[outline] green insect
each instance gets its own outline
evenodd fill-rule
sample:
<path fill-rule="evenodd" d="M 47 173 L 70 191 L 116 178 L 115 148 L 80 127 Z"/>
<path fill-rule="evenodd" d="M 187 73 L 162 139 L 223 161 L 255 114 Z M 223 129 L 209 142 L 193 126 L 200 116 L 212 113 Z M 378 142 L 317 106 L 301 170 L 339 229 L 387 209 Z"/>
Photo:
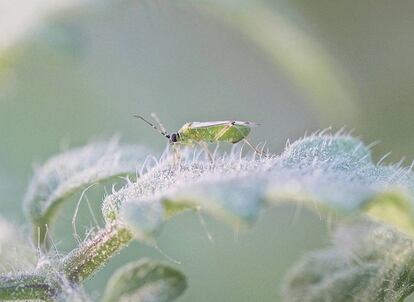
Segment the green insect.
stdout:
<path fill-rule="evenodd" d="M 185 124 L 176 132 L 168 134 L 167 132 L 155 114 L 151 116 L 156 120 L 160 128 L 159 130 L 155 125 L 138 115 L 133 115 L 136 117 L 144 121 L 161 134 L 168 139 L 169 143 L 172 145 L 178 144 L 189 145 L 199 144 L 206 149 L 205 144 L 223 141 L 235 144 L 241 141 L 246 142 L 256 153 L 260 154 L 262 153 L 246 139 L 250 132 L 252 127 L 258 126 L 259 124 L 253 122 L 243 121 L 224 121 L 202 122 L 190 122 Z M 211 155 L 208 151 L 210 157 L 211 159 Z"/>

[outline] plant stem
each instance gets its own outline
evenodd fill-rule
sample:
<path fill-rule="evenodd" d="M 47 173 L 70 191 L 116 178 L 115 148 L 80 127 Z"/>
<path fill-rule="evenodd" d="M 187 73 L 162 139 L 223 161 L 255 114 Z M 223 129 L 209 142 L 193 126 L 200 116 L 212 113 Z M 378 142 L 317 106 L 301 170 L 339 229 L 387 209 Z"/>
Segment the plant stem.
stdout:
<path fill-rule="evenodd" d="M 86 279 L 107 262 L 110 258 L 131 241 L 133 237 L 132 233 L 128 230 L 115 224 L 112 224 L 98 231 L 93 238 L 83 243 L 77 248 L 68 254 L 61 262 L 63 272 L 68 280 L 73 283 L 78 283 Z"/>
<path fill-rule="evenodd" d="M 34 300 L 38 299 L 48 301 L 53 301 L 55 296 L 61 291 L 60 287 L 50 281 L 47 277 L 39 275 L 29 274 L 17 274 L 15 275 L 4 275 L 0 276 L 0 300 Z"/>

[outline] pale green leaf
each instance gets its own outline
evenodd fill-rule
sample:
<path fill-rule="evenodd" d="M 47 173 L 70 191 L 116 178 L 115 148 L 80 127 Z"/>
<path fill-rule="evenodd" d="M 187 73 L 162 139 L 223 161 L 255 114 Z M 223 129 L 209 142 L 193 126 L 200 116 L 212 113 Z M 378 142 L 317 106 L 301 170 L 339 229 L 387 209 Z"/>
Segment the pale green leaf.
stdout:
<path fill-rule="evenodd" d="M 111 179 L 115 181 L 118 176 L 136 175 L 139 165 L 148 156 L 148 151 L 144 148 L 138 146 L 126 145 L 119 145 L 116 140 L 108 142 L 92 144 L 66 151 L 50 159 L 41 166 L 37 168 L 31 181 L 25 197 L 25 208 L 29 217 L 33 224 L 34 239 L 44 241 L 48 229 L 52 230 L 52 225 L 61 206 L 72 195 L 85 189 L 91 185 Z"/>
<path fill-rule="evenodd" d="M 175 269 L 167 265 L 154 260 L 142 259 L 140 261 L 129 263 L 116 271 L 109 281 L 104 295 L 103 302 L 125 302 L 129 301 L 150 302 L 165 302 L 172 301 L 183 293 L 187 286 L 186 279 L 182 273 Z"/>
<path fill-rule="evenodd" d="M 358 301 L 362 302 L 393 301 L 401 301 L 414 290 L 414 243 L 412 237 L 406 235 L 389 226 L 367 221 L 354 223 L 339 227 L 334 236 L 334 247 L 326 250 L 310 253 L 304 256 L 300 262 L 292 269 L 285 280 L 284 293 L 284 301 L 291 302 L 299 301 L 303 302 L 312 301 Z"/>
<path fill-rule="evenodd" d="M 204 211 L 224 221 L 237 226 L 254 222 L 264 205 L 291 202 L 311 208 L 321 213 L 338 215 L 357 214 L 379 201 L 378 196 L 392 192 L 400 194 L 407 208 L 412 208 L 413 177 L 411 171 L 397 166 L 387 166 L 377 165 L 372 162 L 369 149 L 359 140 L 346 135 L 312 135 L 287 146 L 286 150 L 279 156 L 272 155 L 240 157 L 238 151 L 224 156 L 217 155 L 213 163 L 194 157 L 192 152 L 182 152 L 181 163 L 166 159 L 162 160 L 141 178 L 107 197 L 103 203 L 103 212 L 107 222 L 122 221 L 134 231 L 137 239 L 148 240 L 154 235 L 165 220 L 181 211 L 190 209 Z M 405 214 L 406 207 L 401 212 L 410 225 L 413 218 L 412 214 Z M 396 223 L 398 219 L 393 221 L 388 220 L 389 223 Z"/>
<path fill-rule="evenodd" d="M 187 1 L 193 4 L 197 3 L 200 12 L 208 14 L 229 25 L 243 34 L 249 40 L 257 45 L 270 60 L 274 64 L 294 80 L 296 84 L 306 92 L 317 107 L 321 108 L 321 112 L 329 112 L 325 116 L 342 118 L 338 114 L 350 117 L 354 115 L 354 108 L 351 100 L 356 100 L 356 96 L 350 80 L 339 64 L 324 47 L 322 43 L 309 31 L 298 25 L 300 17 L 291 7 L 288 2 L 272 1 L 271 5 L 259 0 L 246 1 L 242 0 L 229 1 L 215 0 L 200 0 L 196 1 Z"/>

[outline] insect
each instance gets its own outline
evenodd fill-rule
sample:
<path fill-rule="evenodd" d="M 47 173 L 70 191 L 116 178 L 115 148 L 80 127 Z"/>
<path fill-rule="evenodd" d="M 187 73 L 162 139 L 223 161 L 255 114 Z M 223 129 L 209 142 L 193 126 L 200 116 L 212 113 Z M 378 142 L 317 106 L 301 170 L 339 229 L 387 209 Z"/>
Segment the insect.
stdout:
<path fill-rule="evenodd" d="M 242 121 L 223 121 L 201 122 L 190 122 L 186 123 L 176 132 L 168 134 L 164 127 L 160 122 L 156 115 L 152 113 L 152 116 L 161 128 L 159 130 L 155 125 L 148 121 L 140 115 L 133 115 L 142 120 L 168 139 L 169 143 L 172 145 L 178 144 L 189 145 L 199 144 L 205 149 L 211 160 L 212 156 L 206 147 L 206 143 L 211 143 L 223 141 L 235 144 L 241 141 L 246 142 L 256 153 L 261 154 L 261 152 L 254 147 L 246 138 L 249 134 L 252 126 L 253 127 L 260 125 L 254 122 Z"/>

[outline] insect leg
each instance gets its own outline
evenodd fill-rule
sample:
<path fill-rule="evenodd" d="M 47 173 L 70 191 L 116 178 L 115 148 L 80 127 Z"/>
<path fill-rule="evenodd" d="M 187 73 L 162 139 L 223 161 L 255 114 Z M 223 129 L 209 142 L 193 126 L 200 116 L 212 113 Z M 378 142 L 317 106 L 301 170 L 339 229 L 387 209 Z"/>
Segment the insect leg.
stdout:
<path fill-rule="evenodd" d="M 263 152 L 259 151 L 245 136 L 244 138 L 239 141 L 243 140 L 248 146 L 254 150 L 254 152 L 262 156 L 263 154 L 264 156 Z M 243 135 L 243 134 L 236 126 L 235 129 L 239 131 L 239 133 Z M 234 125 L 232 124 L 231 124 L 230 127 Z M 224 136 L 224 133 L 223 134 Z"/>
<path fill-rule="evenodd" d="M 245 138 L 242 140 L 250 147 L 258 154 L 262 156 L 263 154 L 264 156 L 263 152 L 259 151 L 250 141 Z"/>
<path fill-rule="evenodd" d="M 178 144 L 173 144 L 172 146 L 171 144 L 174 154 L 174 165 L 178 165 L 179 164 L 181 160 L 181 156 Z"/>
<path fill-rule="evenodd" d="M 214 157 L 213 155 L 208 148 L 207 144 L 204 142 L 201 141 L 197 143 L 202 147 L 204 151 L 207 155 L 211 163 L 214 163 Z"/>

